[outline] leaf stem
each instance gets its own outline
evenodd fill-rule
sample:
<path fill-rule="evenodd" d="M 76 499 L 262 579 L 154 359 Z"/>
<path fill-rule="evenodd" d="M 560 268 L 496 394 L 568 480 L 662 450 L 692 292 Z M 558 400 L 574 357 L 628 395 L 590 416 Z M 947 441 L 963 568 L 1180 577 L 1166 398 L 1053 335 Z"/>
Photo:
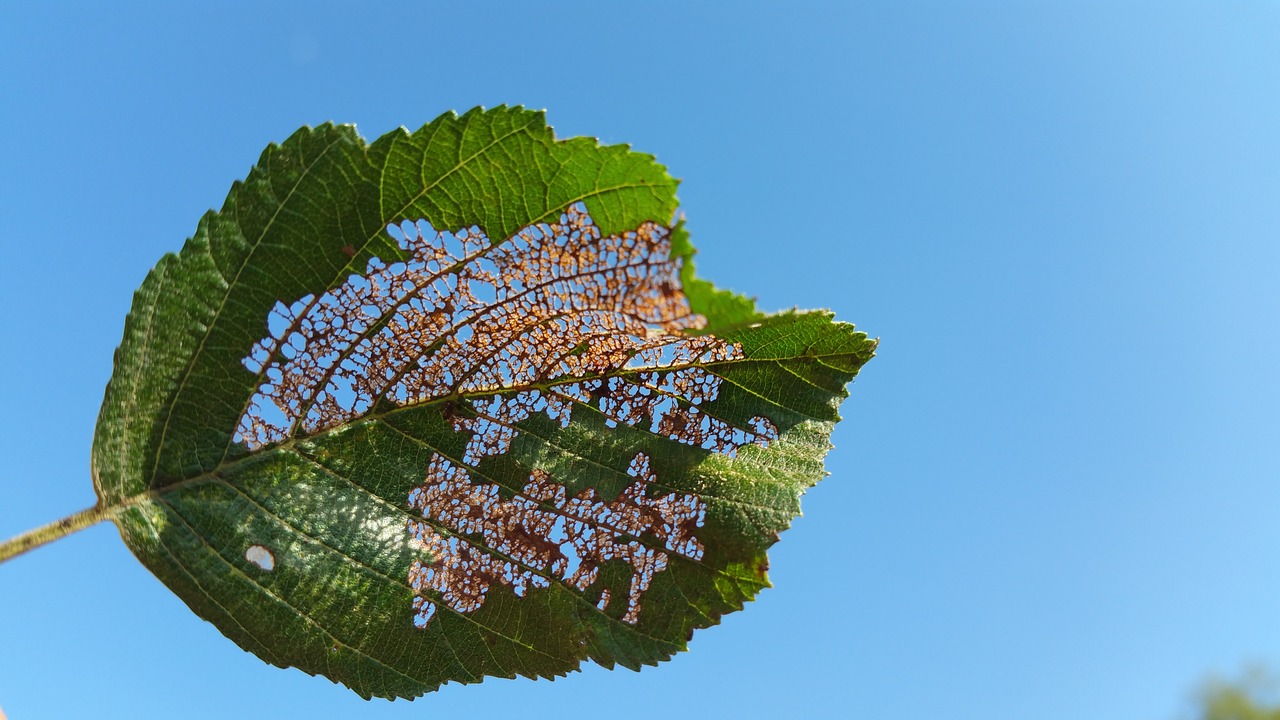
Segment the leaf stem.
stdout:
<path fill-rule="evenodd" d="M 0 544 L 0 564 L 19 555 L 115 516 L 120 511 L 118 506 L 103 507 L 99 504 L 56 521 L 18 535 Z"/>

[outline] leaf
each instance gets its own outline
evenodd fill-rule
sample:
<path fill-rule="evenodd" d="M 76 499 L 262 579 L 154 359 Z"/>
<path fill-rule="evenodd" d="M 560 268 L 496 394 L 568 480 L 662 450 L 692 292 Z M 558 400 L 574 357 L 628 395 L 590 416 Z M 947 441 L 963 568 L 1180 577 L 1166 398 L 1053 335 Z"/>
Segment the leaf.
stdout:
<path fill-rule="evenodd" d="M 396 131 L 367 145 L 349 125 L 306 128 L 267 150 L 219 211 L 206 214 L 180 254 L 164 256 L 136 293 L 97 427 L 92 455 L 95 486 L 132 552 L 196 612 L 245 649 L 271 663 L 325 675 L 365 696 L 414 697 L 449 681 L 564 675 L 588 659 L 609 667 L 654 664 L 684 648 L 694 629 L 711 626 L 767 586 L 765 551 L 799 511 L 799 495 L 823 475 L 822 460 L 846 387 L 876 344 L 823 311 L 760 315 L 750 301 L 695 278 L 688 234 L 674 216 L 676 182 L 649 156 L 582 138 L 556 141 L 541 113 L 502 107 L 443 116 L 415 132 Z"/>

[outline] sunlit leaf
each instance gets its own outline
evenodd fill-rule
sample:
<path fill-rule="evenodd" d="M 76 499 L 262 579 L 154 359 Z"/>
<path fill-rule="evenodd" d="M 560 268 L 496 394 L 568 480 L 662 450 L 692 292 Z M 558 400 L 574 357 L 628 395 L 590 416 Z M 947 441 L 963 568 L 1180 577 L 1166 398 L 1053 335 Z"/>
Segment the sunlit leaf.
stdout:
<path fill-rule="evenodd" d="M 562 675 L 586 660 L 635 668 L 663 660 L 767 586 L 765 551 L 799 512 L 799 495 L 823 476 L 822 460 L 846 388 L 876 344 L 824 311 L 760 315 L 750 301 L 694 277 L 688 232 L 674 220 L 676 182 L 651 157 L 583 138 L 556 141 L 540 112 L 501 108 L 444 116 L 415 132 L 396 131 L 367 145 L 348 125 L 305 128 L 266 152 L 244 182 L 234 185 L 221 211 L 206 214 L 180 254 L 163 257 L 135 295 L 92 448 L 96 489 L 134 554 L 199 615 L 265 661 L 324 675 L 366 696 L 413 697 L 449 681 Z"/>

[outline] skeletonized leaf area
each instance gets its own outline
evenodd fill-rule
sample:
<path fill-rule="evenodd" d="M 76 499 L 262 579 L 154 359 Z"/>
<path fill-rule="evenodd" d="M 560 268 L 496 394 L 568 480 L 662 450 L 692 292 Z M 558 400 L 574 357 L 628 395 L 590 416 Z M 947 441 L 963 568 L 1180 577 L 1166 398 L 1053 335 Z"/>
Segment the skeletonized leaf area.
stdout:
<path fill-rule="evenodd" d="M 685 337 L 683 330 L 702 326 L 704 319 L 692 314 L 679 286 L 679 262 L 672 259 L 666 230 L 649 222 L 633 232 L 603 238 L 582 206 L 571 206 L 559 221 L 524 228 L 509 242 L 494 245 L 477 227 L 456 233 L 434 231 L 426 220 L 389 227 L 410 259 L 387 266 L 374 257 L 365 276 L 353 276 L 337 289 L 274 308 L 268 322 L 275 331 L 255 344 L 244 365 L 266 379 L 240 420 L 237 437 L 253 450 L 298 434 L 313 434 L 359 418 L 379 401 L 403 405 L 515 389 L 549 388 L 542 403 L 553 417 L 565 416 L 573 399 L 602 392 L 610 398 L 611 418 L 630 424 L 650 416 L 656 432 L 689 439 L 698 425 L 705 444 L 724 451 L 733 447 L 732 428 L 698 416 L 696 408 L 680 408 L 679 398 L 695 404 L 714 395 L 717 380 L 697 365 L 741 357 L 741 349 L 710 336 Z M 654 386 L 652 374 L 606 387 L 600 379 L 625 368 L 634 371 L 664 365 L 685 368 L 667 376 L 667 386 Z"/>

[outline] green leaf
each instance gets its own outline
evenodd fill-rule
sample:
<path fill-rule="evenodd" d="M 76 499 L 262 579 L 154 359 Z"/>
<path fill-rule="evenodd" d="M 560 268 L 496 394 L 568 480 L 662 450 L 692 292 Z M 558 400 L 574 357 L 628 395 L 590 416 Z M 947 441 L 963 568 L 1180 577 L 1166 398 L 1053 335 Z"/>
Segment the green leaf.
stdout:
<path fill-rule="evenodd" d="M 163 257 L 136 293 L 99 420 L 92 453 L 95 488 L 133 553 L 196 612 L 245 649 L 272 663 L 324 675 L 366 696 L 413 697 L 451 681 L 564 675 L 585 660 L 634 668 L 666 659 L 768 585 L 766 550 L 799 512 L 799 495 L 818 480 L 845 387 L 874 352 L 875 342 L 823 311 L 760 315 L 751 301 L 695 278 L 684 222 L 673 223 L 676 183 L 652 157 L 584 138 L 556 141 L 541 113 L 504 107 L 444 115 L 415 132 L 395 131 L 367 145 L 349 125 L 305 128 L 265 153 L 219 212 L 208 212 L 180 253 Z"/>

